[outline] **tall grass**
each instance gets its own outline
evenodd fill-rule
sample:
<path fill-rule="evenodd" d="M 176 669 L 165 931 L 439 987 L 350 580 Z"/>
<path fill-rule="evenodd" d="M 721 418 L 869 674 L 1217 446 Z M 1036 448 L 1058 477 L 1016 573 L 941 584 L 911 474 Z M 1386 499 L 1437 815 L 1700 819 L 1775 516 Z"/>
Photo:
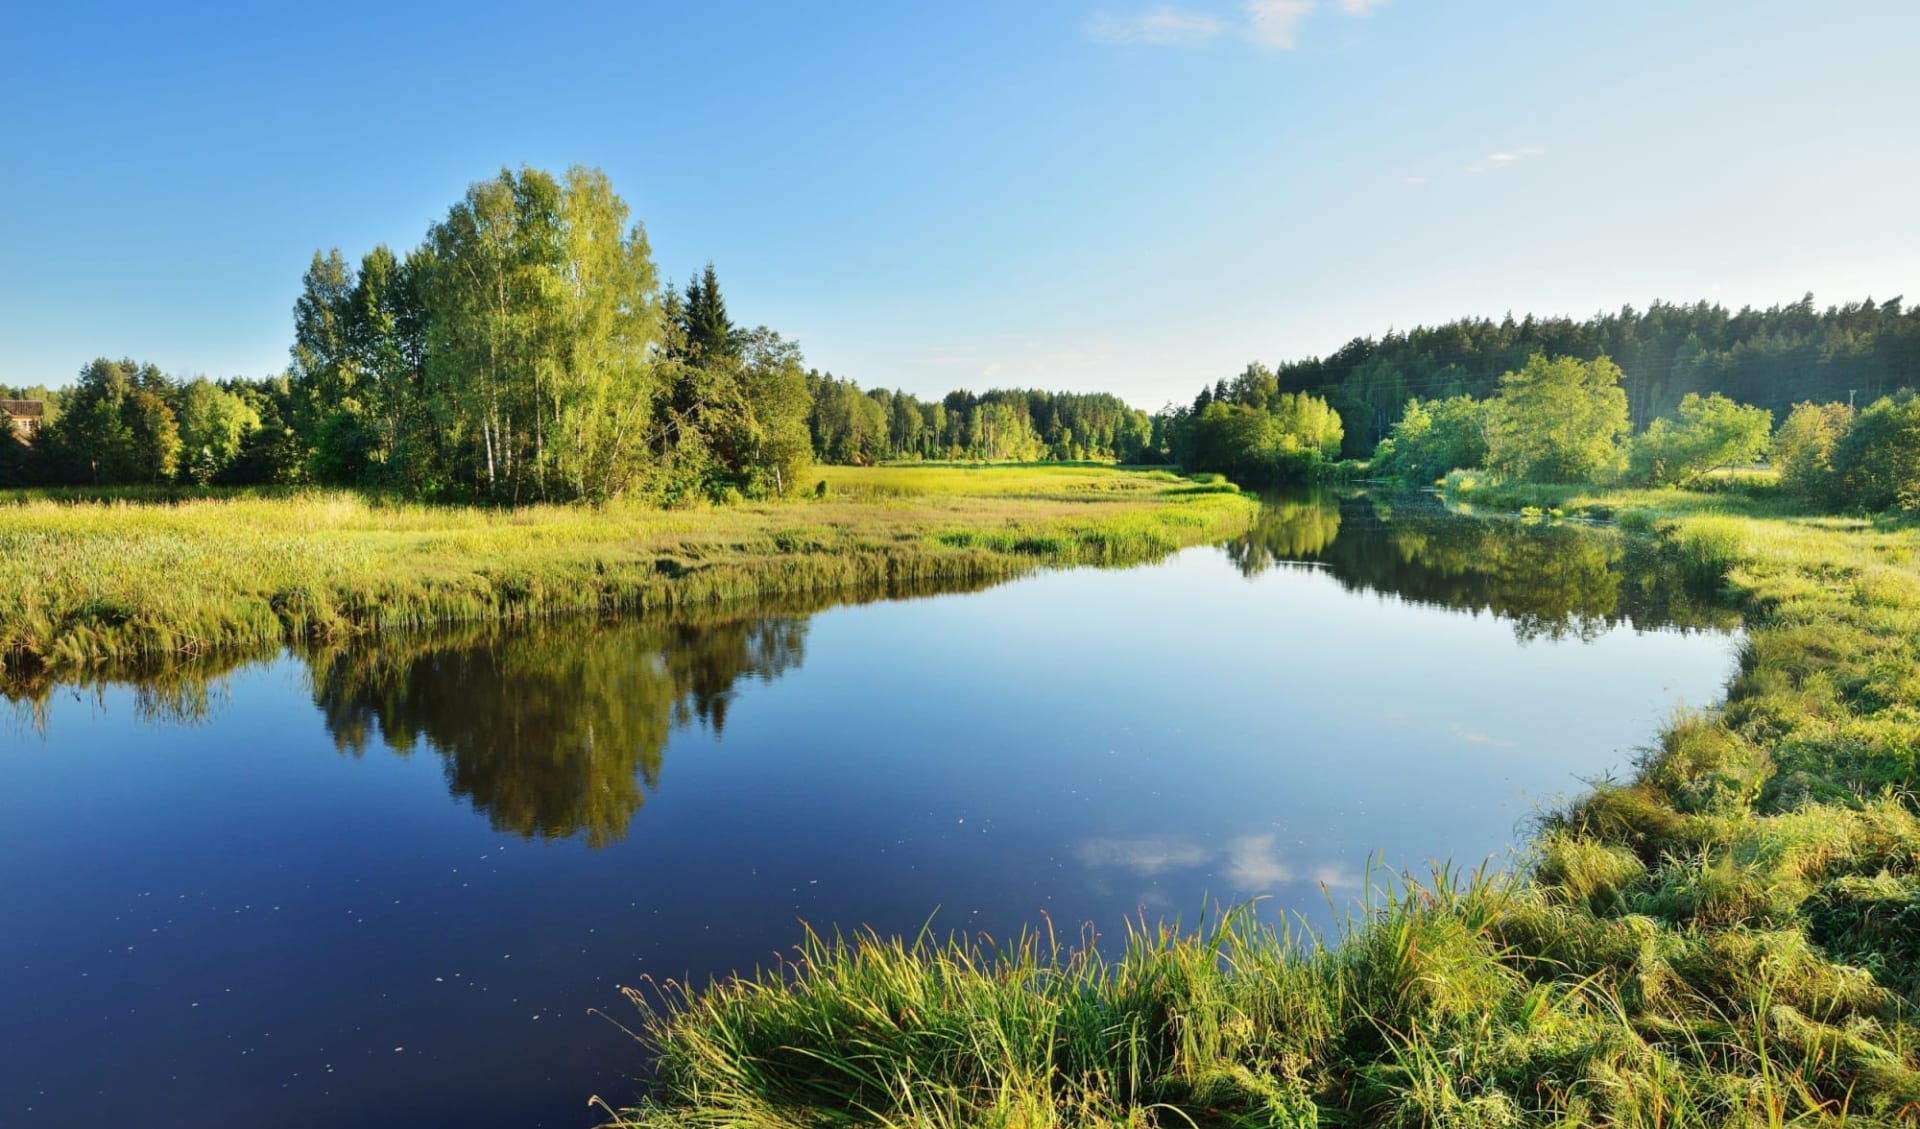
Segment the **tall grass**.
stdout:
<path fill-rule="evenodd" d="M 132 659 L 166 660 L 236 649 L 473 619 L 508 619 L 584 610 L 638 610 L 911 581 L 1001 578 L 1049 565 L 1137 561 L 1227 534 L 1245 524 L 1254 504 L 1236 493 L 1183 494 L 1187 482 L 1162 472 L 1127 472 L 1104 468 L 835 468 L 824 469 L 825 497 L 798 502 L 665 511 L 618 505 L 599 508 L 533 506 L 512 510 L 420 506 L 336 492 L 233 494 L 165 499 L 23 494 L 0 503 L 0 665 L 76 670 Z"/>
<path fill-rule="evenodd" d="M 656 1066 L 644 1102 L 608 1115 L 620 1126 L 1634 1126 L 1920 1125 L 1920 529 L 1893 524 L 1798 514 L 1764 493 L 1567 492 L 1549 500 L 1574 512 L 1634 513 L 1677 567 L 1740 601 L 1750 634 L 1722 708 L 1675 717 L 1630 780 L 1607 784 L 1542 822 L 1525 865 L 1506 875 L 1439 873 L 1426 881 L 1386 883 L 1329 941 L 1268 926 L 1243 907 L 1186 928 L 1135 923 L 1115 956 L 1085 938 L 1063 947 L 1048 929 L 998 944 L 981 938 L 806 937 L 792 962 L 754 975 L 636 994 Z"/>

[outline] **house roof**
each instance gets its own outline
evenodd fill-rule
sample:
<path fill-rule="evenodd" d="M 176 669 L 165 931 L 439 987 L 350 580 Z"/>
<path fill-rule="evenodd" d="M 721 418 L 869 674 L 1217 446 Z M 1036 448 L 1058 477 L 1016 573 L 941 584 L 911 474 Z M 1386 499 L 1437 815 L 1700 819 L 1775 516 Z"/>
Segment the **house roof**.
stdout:
<path fill-rule="evenodd" d="M 0 400 L 0 413 L 15 417 L 44 417 L 44 402 L 39 400 Z"/>

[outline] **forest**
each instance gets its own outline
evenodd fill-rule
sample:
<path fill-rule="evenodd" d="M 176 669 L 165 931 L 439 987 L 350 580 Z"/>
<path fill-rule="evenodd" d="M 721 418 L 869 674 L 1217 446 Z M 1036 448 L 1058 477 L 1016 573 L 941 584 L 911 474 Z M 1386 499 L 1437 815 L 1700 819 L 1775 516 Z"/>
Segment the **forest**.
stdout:
<path fill-rule="evenodd" d="M 1496 392 L 1502 375 L 1520 369 L 1535 354 L 1591 361 L 1605 356 L 1619 367 L 1630 421 L 1637 429 L 1675 411 L 1686 394 L 1719 395 L 1785 416 L 1797 402 L 1855 402 L 1862 406 L 1901 388 L 1920 384 L 1920 310 L 1906 309 L 1900 296 L 1877 303 L 1871 298 L 1818 310 L 1810 293 L 1792 304 L 1732 311 L 1719 304 L 1654 302 L 1644 311 L 1629 307 L 1579 320 L 1564 317 L 1472 318 L 1352 340 L 1330 355 L 1283 363 L 1273 371 L 1279 390 L 1321 395 L 1339 412 L 1347 427 L 1342 450 L 1347 457 L 1364 457 L 1385 436 L 1410 399 L 1429 401 L 1464 395 L 1484 398 Z"/>
<path fill-rule="evenodd" d="M 1808 505 L 1832 510 L 1877 512 L 1920 509 L 1920 397 L 1906 387 L 1866 400 L 1857 387 L 1846 401 L 1798 401 L 1782 412 L 1714 390 L 1688 390 L 1636 428 L 1628 372 L 1604 354 L 1590 360 L 1538 351 L 1498 377 L 1484 398 L 1464 391 L 1437 398 L 1410 397 L 1394 408 L 1394 419 L 1366 461 L 1343 464 L 1345 473 L 1422 487 L 1438 483 L 1454 488 L 1479 482 L 1690 487 L 1763 466 L 1777 473 L 1781 489 Z M 1332 467 L 1344 440 L 1341 411 L 1310 393 L 1283 391 L 1276 373 L 1255 363 L 1236 378 L 1201 390 L 1193 405 L 1156 418 L 1156 432 L 1170 437 L 1168 457 L 1189 470 L 1225 473 L 1244 486 L 1321 477 Z"/>

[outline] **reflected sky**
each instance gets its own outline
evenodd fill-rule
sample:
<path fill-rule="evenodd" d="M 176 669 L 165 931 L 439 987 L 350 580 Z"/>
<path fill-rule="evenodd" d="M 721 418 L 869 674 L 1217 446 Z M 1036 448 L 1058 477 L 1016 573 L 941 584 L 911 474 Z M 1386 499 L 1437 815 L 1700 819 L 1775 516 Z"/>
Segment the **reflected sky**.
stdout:
<path fill-rule="evenodd" d="M 769 962 L 798 938 L 798 925 L 1012 932 L 1047 915 L 1116 933 L 1129 913 L 1194 915 L 1208 899 L 1266 898 L 1265 909 L 1324 922 L 1359 893 L 1369 868 L 1502 857 L 1538 806 L 1630 761 L 1675 707 L 1713 701 L 1732 666 L 1731 618 L 1666 580 L 1654 555 L 1615 533 L 1450 519 L 1421 503 L 1321 496 L 1270 509 L 1233 545 L 1192 550 L 1143 569 L 1054 572 L 983 591 L 827 608 L 792 603 L 671 620 L 563 621 L 520 632 L 478 628 L 230 666 L 178 669 L 145 684 L 14 684 L 15 723 L 0 736 L 0 1012 L 0 1124 L 37 1126 L 128 1117 L 148 1127 L 254 1123 L 269 1108 L 278 1125 L 594 1124 L 586 1096 L 629 1097 L 640 1052 L 597 1009 L 627 1020 L 618 987 L 651 977 L 705 977 Z"/>

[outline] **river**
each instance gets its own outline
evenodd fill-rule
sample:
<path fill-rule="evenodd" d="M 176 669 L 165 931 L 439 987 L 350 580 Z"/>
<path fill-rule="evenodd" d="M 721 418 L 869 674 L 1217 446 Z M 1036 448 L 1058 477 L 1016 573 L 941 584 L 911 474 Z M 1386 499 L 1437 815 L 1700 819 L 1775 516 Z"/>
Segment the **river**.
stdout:
<path fill-rule="evenodd" d="M 1651 548 L 1618 532 L 1452 517 L 1425 499 L 1310 496 L 1275 502 L 1238 539 L 1130 569 L 1053 571 L 974 592 L 895 593 L 622 622 L 562 621 L 516 631 L 477 628 L 89 682 L 14 686 L 0 737 L 0 1125 L 212 1126 L 593 1126 L 588 1096 L 630 1101 L 643 1060 L 621 986 L 755 968 L 790 950 L 802 928 L 1011 932 L 1041 924 L 1122 932 L 1128 915 L 1193 920 L 1211 903 L 1247 900 L 1326 929 L 1361 897 L 1370 872 L 1507 861 L 1537 812 L 1605 774 L 1623 775 L 1675 708 L 1711 704 L 1733 669 L 1738 619 L 1666 576 Z"/>

